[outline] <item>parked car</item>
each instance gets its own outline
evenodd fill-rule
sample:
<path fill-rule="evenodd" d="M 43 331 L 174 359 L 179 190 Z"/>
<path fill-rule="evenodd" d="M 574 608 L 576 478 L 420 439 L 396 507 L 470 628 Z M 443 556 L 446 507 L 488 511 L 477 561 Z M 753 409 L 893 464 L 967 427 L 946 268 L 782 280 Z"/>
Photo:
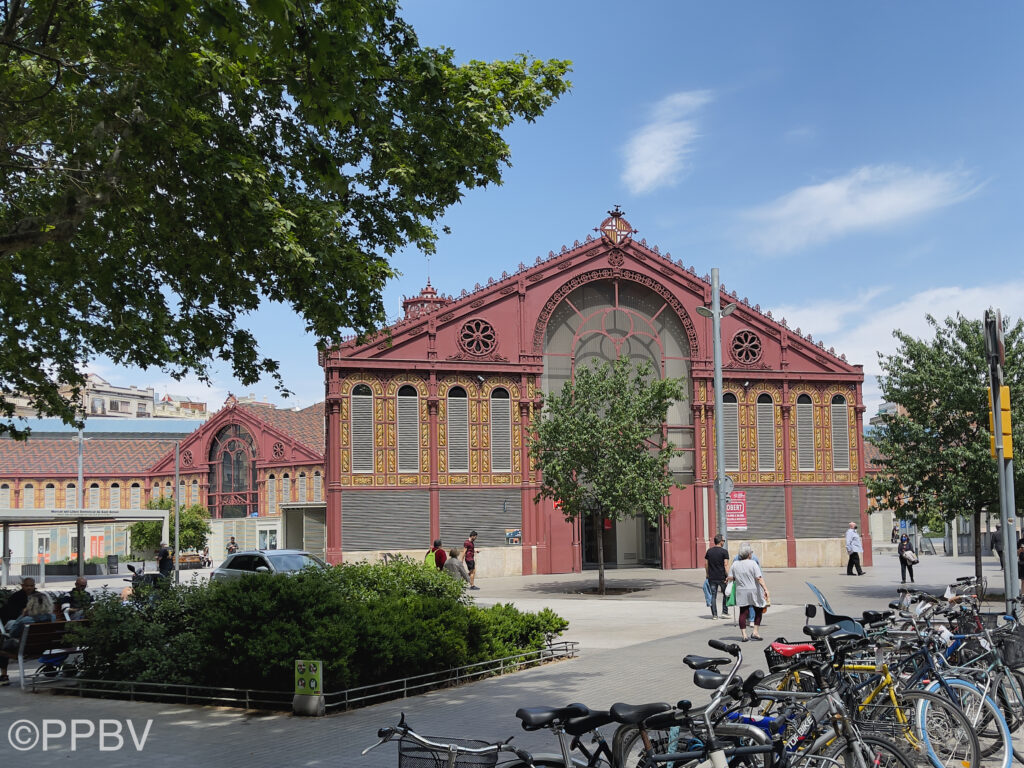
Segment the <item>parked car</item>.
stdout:
<path fill-rule="evenodd" d="M 254 550 L 237 552 L 228 556 L 210 575 L 211 581 L 236 578 L 246 574 L 269 573 L 295 573 L 307 568 L 326 570 L 328 566 L 319 558 L 305 551 L 283 549 L 285 550 Z"/>

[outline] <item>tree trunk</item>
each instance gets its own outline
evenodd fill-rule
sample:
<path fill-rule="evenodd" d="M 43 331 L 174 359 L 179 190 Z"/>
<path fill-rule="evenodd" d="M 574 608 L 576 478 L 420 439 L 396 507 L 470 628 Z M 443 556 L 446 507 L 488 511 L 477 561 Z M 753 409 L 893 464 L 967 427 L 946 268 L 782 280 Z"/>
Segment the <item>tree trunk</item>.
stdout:
<path fill-rule="evenodd" d="M 975 575 L 979 582 L 979 591 L 981 588 L 982 571 L 981 540 L 980 528 L 981 518 L 981 514 L 980 510 L 975 510 L 973 526 L 974 534 L 974 547 Z"/>
<path fill-rule="evenodd" d="M 599 575 L 598 594 L 602 596 L 606 595 L 604 556 L 603 547 L 604 529 L 605 519 L 603 515 L 598 518 L 597 535 L 597 550 L 599 570 Z"/>

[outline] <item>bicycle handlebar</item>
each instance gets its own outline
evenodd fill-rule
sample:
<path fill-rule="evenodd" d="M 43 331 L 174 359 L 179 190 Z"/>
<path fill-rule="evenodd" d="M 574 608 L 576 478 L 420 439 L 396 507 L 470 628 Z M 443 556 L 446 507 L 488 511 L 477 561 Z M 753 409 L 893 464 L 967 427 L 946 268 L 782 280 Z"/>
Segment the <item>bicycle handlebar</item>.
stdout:
<path fill-rule="evenodd" d="M 740 651 L 739 646 L 734 643 L 726 643 L 717 639 L 712 639 L 708 641 L 708 645 L 713 648 L 729 654 L 735 658 L 739 655 Z"/>

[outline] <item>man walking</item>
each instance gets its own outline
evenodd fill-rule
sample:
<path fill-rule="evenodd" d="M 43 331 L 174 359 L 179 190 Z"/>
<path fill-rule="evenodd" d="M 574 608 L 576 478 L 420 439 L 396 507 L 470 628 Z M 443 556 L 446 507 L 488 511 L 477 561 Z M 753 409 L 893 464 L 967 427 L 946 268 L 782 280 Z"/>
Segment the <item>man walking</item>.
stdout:
<path fill-rule="evenodd" d="M 846 549 L 849 555 L 847 567 L 847 575 L 853 575 L 855 568 L 858 575 L 864 575 L 860 560 L 863 548 L 861 537 L 857 530 L 857 524 L 854 522 L 850 522 L 849 527 L 846 533 Z"/>
<path fill-rule="evenodd" d="M 472 530 L 468 539 L 464 542 L 465 556 L 465 564 L 469 574 L 469 590 L 477 590 L 480 588 L 475 585 L 476 568 L 475 557 L 475 550 L 476 552 L 475 542 L 478 535 L 477 531 Z"/>
<path fill-rule="evenodd" d="M 1004 568 L 1003 559 L 1003 536 L 1000 525 L 996 525 L 995 530 L 992 535 L 991 540 L 992 549 L 994 550 L 998 558 L 1000 568 Z"/>
<path fill-rule="evenodd" d="M 725 583 L 730 569 L 729 564 L 730 559 L 728 551 L 722 546 L 723 537 L 720 533 L 714 537 L 714 546 L 708 549 L 705 556 L 706 563 L 705 568 L 711 595 L 711 603 L 712 619 L 718 619 L 718 614 L 715 599 L 716 594 L 720 589 L 722 593 L 722 619 L 728 619 L 729 615 L 725 590 Z"/>

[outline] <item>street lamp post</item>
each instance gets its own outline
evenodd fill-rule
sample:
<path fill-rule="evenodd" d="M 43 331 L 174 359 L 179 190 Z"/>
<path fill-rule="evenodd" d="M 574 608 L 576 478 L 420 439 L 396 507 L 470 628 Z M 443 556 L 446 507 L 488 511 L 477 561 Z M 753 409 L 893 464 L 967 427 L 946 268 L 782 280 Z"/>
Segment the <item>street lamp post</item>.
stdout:
<path fill-rule="evenodd" d="M 699 314 L 712 320 L 714 379 L 714 405 L 716 464 L 715 498 L 716 502 L 716 530 L 725 540 L 727 531 L 726 518 L 726 503 L 729 492 L 729 480 L 725 473 L 725 452 L 723 426 L 723 399 L 721 333 L 721 319 L 732 313 L 737 306 L 734 302 L 722 309 L 720 298 L 719 268 L 711 268 L 711 309 L 701 306 L 696 309 Z"/>

